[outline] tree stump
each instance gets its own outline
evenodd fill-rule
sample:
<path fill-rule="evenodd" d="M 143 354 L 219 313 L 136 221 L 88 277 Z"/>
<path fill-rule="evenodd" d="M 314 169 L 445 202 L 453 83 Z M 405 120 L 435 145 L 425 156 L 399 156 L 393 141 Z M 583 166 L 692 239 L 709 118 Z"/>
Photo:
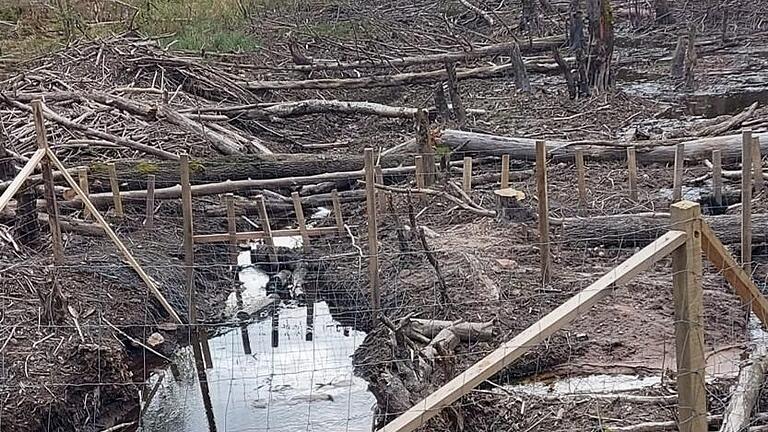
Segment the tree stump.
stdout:
<path fill-rule="evenodd" d="M 522 222 L 533 220 L 533 215 L 530 210 L 522 205 L 525 195 L 522 191 L 516 190 L 512 188 L 507 188 L 494 191 L 496 198 L 497 221 L 505 223 Z"/>

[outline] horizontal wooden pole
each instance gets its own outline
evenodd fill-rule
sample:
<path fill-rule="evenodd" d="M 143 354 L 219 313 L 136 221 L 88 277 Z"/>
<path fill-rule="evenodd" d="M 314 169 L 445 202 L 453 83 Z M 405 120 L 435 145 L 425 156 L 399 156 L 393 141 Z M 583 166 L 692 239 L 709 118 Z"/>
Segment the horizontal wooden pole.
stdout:
<path fill-rule="evenodd" d="M 223 242 L 228 242 L 232 240 L 232 235 L 228 233 L 219 233 L 215 234 L 201 234 L 193 236 L 194 243 L 199 244 Z M 265 238 L 263 231 L 254 231 L 250 232 L 237 232 L 234 238 L 238 241 L 257 240 Z M 338 227 L 323 227 L 321 228 L 308 228 L 306 233 L 310 236 L 321 236 L 325 235 L 338 234 Z M 298 229 L 286 229 L 282 230 L 271 231 L 272 237 L 285 237 L 300 236 L 302 232 Z"/>
<path fill-rule="evenodd" d="M 574 296 L 540 320 L 529 327 L 421 401 L 384 427 L 378 432 L 409 432 L 422 426 L 442 409 L 455 401 L 520 357 L 539 343 L 586 312 L 601 299 L 611 293 L 612 289 L 628 282 L 638 274 L 650 268 L 657 262 L 685 243 L 687 235 L 681 231 L 670 231 L 665 234 L 613 269 L 597 281 Z"/>

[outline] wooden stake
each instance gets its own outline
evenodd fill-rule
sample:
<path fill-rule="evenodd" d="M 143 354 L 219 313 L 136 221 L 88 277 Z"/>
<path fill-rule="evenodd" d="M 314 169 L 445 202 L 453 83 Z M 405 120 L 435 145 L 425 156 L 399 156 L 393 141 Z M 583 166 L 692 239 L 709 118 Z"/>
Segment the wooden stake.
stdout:
<path fill-rule="evenodd" d="M 429 120 L 427 114 L 422 110 L 418 110 L 416 116 L 416 128 L 417 140 L 419 147 L 419 156 L 423 157 L 424 163 L 422 167 L 423 179 L 425 185 L 432 185 L 436 181 L 435 164 L 435 153 L 432 136 L 429 129 Z"/>
<path fill-rule="evenodd" d="M 279 264 L 279 262 L 275 246 L 269 219 L 266 208 L 264 196 L 257 196 L 257 209 L 262 226 L 262 229 L 264 233 L 264 242 L 268 249 L 268 257 L 270 261 L 276 268 Z"/>
<path fill-rule="evenodd" d="M 78 179 L 80 187 L 83 191 L 86 196 L 90 196 L 89 188 L 88 175 L 88 171 L 86 167 L 78 167 Z M 87 209 L 83 209 L 83 218 L 87 219 L 91 216 Z"/>
<path fill-rule="evenodd" d="M 536 171 L 538 202 L 538 211 L 541 257 L 541 274 L 543 283 L 549 283 L 551 279 L 551 266 L 550 262 L 551 258 L 549 236 L 548 202 L 547 181 L 546 141 L 536 141 Z"/>
<path fill-rule="evenodd" d="M 192 327 L 191 332 L 197 334 L 197 340 L 200 345 L 206 366 L 209 368 L 213 368 L 206 328 L 198 325 L 194 271 L 194 263 L 195 259 L 194 250 L 194 239 L 192 197 L 190 179 L 189 156 L 186 154 L 180 154 L 180 180 L 182 191 L 183 237 L 183 242 L 185 262 L 185 279 L 188 298 L 188 321 Z"/>
<path fill-rule="evenodd" d="M 751 210 L 752 188 L 752 177 L 751 173 L 752 163 L 752 131 L 748 129 L 744 129 L 742 137 L 743 142 L 742 149 L 742 223 L 741 253 L 742 265 L 746 272 L 751 274 L 752 242 Z"/>
<path fill-rule="evenodd" d="M 154 227 L 155 199 L 155 182 L 156 180 L 155 175 L 151 174 L 147 176 L 147 188 L 146 209 L 146 213 L 145 228 L 151 231 Z"/>
<path fill-rule="evenodd" d="M 636 150 L 637 149 L 633 146 L 627 148 L 628 179 L 629 187 L 629 194 L 631 200 L 637 202 L 638 200 L 637 177 L 637 171 Z"/>
<path fill-rule="evenodd" d="M 40 165 L 43 177 L 45 201 L 51 234 L 53 255 L 55 265 L 61 265 L 64 261 L 64 252 L 57 204 L 51 164 L 50 150 L 47 138 L 47 133 L 44 122 L 42 101 L 38 100 L 34 100 L 32 105 L 38 148 L 38 152 L 43 151 L 46 157 L 40 158 Z M 22 172 L 17 177 L 17 179 L 22 177 L 23 173 L 25 178 L 30 174 Z"/>
<path fill-rule="evenodd" d="M 337 226 L 339 235 L 344 235 L 345 233 L 344 223 L 338 191 L 337 189 L 332 190 L 332 195 L 333 209 L 335 216 Z"/>
<path fill-rule="evenodd" d="M 379 268 L 376 210 L 376 198 L 374 180 L 374 164 L 373 149 L 367 147 L 364 151 L 367 205 L 368 225 L 369 268 L 369 281 L 371 289 L 371 295 L 372 317 L 374 323 L 378 321 L 378 314 L 380 306 L 380 291 Z"/>
<path fill-rule="evenodd" d="M 310 238 L 308 234 L 303 210 L 300 197 L 298 192 L 292 192 L 292 198 L 297 219 L 298 226 L 301 233 L 303 245 L 303 249 L 305 253 L 309 253 L 311 251 Z"/>
<path fill-rule="evenodd" d="M 675 202 L 682 200 L 682 188 L 684 165 L 684 157 L 685 153 L 684 144 L 681 143 L 676 145 L 676 150 L 674 164 L 673 191 L 673 197 L 672 201 Z"/>
<path fill-rule="evenodd" d="M 713 164 L 713 184 L 714 194 L 716 205 L 720 207 L 723 205 L 722 192 L 723 187 L 722 168 L 722 158 L 720 150 L 713 150 L 712 154 Z"/>
<path fill-rule="evenodd" d="M 469 194 L 472 189 L 472 157 L 464 157 L 463 172 L 463 191 Z"/>
<path fill-rule="evenodd" d="M 129 264 L 139 276 L 167 312 L 176 323 L 183 324 L 182 320 L 161 292 L 153 279 L 149 277 L 122 242 L 114 232 L 98 210 L 93 204 L 84 194 L 77 183 L 51 150 L 47 148 L 47 155 L 50 160 L 57 168 L 70 186 L 81 199 L 84 205 L 91 213 L 96 221 L 99 223 Z"/>
<path fill-rule="evenodd" d="M 124 215 L 122 201 L 120 193 L 119 183 L 117 177 L 116 171 L 114 163 L 108 163 L 107 165 L 113 199 L 115 209 L 115 213 L 116 217 L 123 217 Z"/>
<path fill-rule="evenodd" d="M 755 195 L 763 193 L 765 188 L 765 184 L 763 176 L 762 163 L 762 158 L 760 146 L 760 137 L 752 137 L 752 151 L 753 169 L 754 187 L 754 191 Z"/>
<path fill-rule="evenodd" d="M 414 161 L 416 171 L 415 174 L 415 181 L 417 189 L 424 189 L 426 185 L 425 186 L 424 171 L 424 164 L 422 156 L 415 156 Z M 420 199 L 423 201 L 425 198 L 425 194 L 419 194 Z"/>
<path fill-rule="evenodd" d="M 688 201 L 682 201 L 671 206 L 672 229 L 686 232 L 686 243 L 672 253 L 672 265 L 675 307 L 675 323 L 678 405 L 679 431 L 684 432 L 707 432 L 707 416 L 705 377 L 704 334 L 703 330 L 702 247 L 702 224 L 699 204 Z"/>
<path fill-rule="evenodd" d="M 510 155 L 506 154 L 502 156 L 501 178 L 500 185 L 500 189 L 505 189 L 510 187 L 509 182 L 510 160 Z"/>
<path fill-rule="evenodd" d="M 582 209 L 586 208 L 587 201 L 586 180 L 585 173 L 584 154 L 582 149 L 576 149 L 575 154 L 575 161 L 577 173 L 577 181 L 579 200 L 579 205 Z"/>
<path fill-rule="evenodd" d="M 234 194 L 229 193 L 224 196 L 226 205 L 226 209 L 228 228 L 228 233 L 230 237 L 229 241 L 230 245 L 230 261 L 233 266 L 237 266 L 238 248 L 236 216 L 234 201 Z"/>

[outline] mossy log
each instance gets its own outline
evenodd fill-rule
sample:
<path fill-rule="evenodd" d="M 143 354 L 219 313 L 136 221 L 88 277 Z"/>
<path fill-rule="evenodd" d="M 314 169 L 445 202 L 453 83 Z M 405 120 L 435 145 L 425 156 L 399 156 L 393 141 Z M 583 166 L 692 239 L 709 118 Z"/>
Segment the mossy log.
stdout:
<path fill-rule="evenodd" d="M 202 184 L 229 180 L 270 179 L 289 177 L 297 175 L 313 175 L 331 172 L 358 171 L 364 168 L 363 155 L 274 154 L 276 155 L 236 155 L 218 158 L 194 159 L 190 161 L 191 174 L 190 179 L 192 184 Z M 148 175 L 155 175 L 156 186 L 160 188 L 173 186 L 179 184 L 179 163 L 170 161 L 160 161 L 141 160 L 137 161 L 119 161 L 115 163 L 117 175 L 122 190 L 145 190 Z M 96 162 L 90 165 L 91 192 L 104 192 L 109 190 L 109 179 L 106 163 Z M 399 156 L 388 156 L 381 159 L 382 168 L 397 167 L 406 158 Z"/>

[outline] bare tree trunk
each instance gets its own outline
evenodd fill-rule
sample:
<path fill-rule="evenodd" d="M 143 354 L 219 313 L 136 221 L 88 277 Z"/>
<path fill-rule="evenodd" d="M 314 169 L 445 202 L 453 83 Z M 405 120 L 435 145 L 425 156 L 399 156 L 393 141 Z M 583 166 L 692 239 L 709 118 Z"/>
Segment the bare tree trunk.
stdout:
<path fill-rule="evenodd" d="M 570 99 L 575 99 L 578 94 L 576 84 L 572 73 L 570 67 L 563 59 L 558 49 L 554 48 L 553 51 L 553 55 L 556 62 L 558 63 L 566 81 L 567 86 Z"/>
<path fill-rule="evenodd" d="M 514 78 L 516 87 L 521 91 L 527 93 L 531 93 L 531 86 L 524 62 L 523 61 L 519 46 L 515 43 L 510 53 L 511 57 L 511 61 L 514 66 Z"/>
<path fill-rule="evenodd" d="M 675 79 L 679 79 L 683 78 L 684 74 L 684 70 L 686 53 L 686 41 L 684 36 L 679 36 L 677 42 L 671 65 L 670 72 L 670 76 Z"/>
<path fill-rule="evenodd" d="M 458 127 L 463 128 L 466 124 L 466 112 L 464 107 L 458 90 L 458 86 L 455 67 L 454 63 L 446 62 L 447 80 L 449 92 L 452 104 L 453 111 L 456 118 Z"/>
<path fill-rule="evenodd" d="M 580 0 L 572 0 L 570 7 L 570 18 L 568 34 L 568 42 L 570 49 L 574 52 L 576 59 L 578 96 L 589 96 L 589 84 L 587 76 L 587 57 L 585 54 L 586 44 L 584 32 L 584 18 L 583 13 L 580 8 Z"/>
<path fill-rule="evenodd" d="M 654 0 L 656 23 L 666 25 L 674 24 L 675 20 L 667 0 Z"/>
<path fill-rule="evenodd" d="M 589 20 L 591 58 L 589 70 L 590 84 L 599 92 L 603 92 L 609 89 L 612 85 L 612 74 L 611 67 L 614 44 L 613 12 L 610 0 L 587 0 L 587 12 Z"/>
<path fill-rule="evenodd" d="M 695 77 L 695 68 L 697 64 L 697 55 L 695 47 L 696 30 L 694 26 L 690 24 L 688 35 L 688 45 L 685 58 L 685 88 L 688 90 L 694 90 L 696 86 Z"/>
<path fill-rule="evenodd" d="M 444 83 L 439 81 L 435 87 L 434 96 L 435 105 L 440 119 L 443 124 L 445 124 L 450 121 L 450 113 L 445 94 L 444 89 Z"/>

